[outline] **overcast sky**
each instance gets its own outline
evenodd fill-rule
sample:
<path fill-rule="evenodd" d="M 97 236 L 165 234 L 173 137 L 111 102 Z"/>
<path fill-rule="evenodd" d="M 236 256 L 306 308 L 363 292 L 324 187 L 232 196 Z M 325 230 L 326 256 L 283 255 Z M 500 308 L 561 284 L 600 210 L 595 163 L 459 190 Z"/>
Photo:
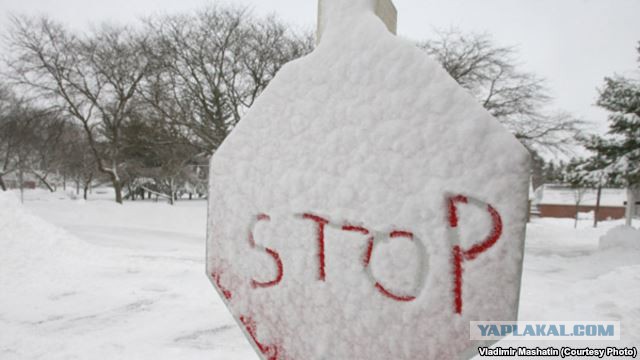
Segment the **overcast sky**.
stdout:
<path fill-rule="evenodd" d="M 516 45 L 524 68 L 545 78 L 556 101 L 555 106 L 568 111 L 594 124 L 594 128 L 603 131 L 606 127 L 606 113 L 593 106 L 597 96 L 596 87 L 601 85 L 604 76 L 616 73 L 630 74 L 638 69 L 636 47 L 640 38 L 640 0 L 394 0 L 399 13 L 398 33 L 402 36 L 419 40 L 429 38 L 435 29 L 454 26 L 466 31 L 486 32 L 492 35 L 498 45 Z M 141 16 L 190 10 L 206 4 L 207 0 L 0 0 L 0 25 L 6 26 L 8 13 L 45 14 L 79 28 L 102 21 L 130 22 Z M 276 13 L 284 20 L 303 28 L 314 29 L 316 20 L 317 0 L 235 0 L 226 2 L 250 6 L 258 14 Z"/>

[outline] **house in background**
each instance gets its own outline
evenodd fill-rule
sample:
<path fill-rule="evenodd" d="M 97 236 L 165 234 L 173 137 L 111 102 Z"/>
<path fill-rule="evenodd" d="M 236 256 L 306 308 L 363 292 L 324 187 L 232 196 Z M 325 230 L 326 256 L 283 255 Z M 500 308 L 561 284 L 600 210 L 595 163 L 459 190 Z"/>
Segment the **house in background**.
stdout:
<path fill-rule="evenodd" d="M 20 189 L 20 182 L 18 174 L 15 171 L 11 173 L 3 176 L 3 180 L 7 189 Z M 35 189 L 37 186 L 38 181 L 37 181 L 36 177 L 29 173 L 25 173 L 22 180 L 23 188 L 26 189 Z"/>
<path fill-rule="evenodd" d="M 532 213 L 537 213 L 541 217 L 566 218 L 575 218 L 576 214 L 576 199 L 581 195 L 578 209 L 579 212 L 584 213 L 595 211 L 597 196 L 597 189 L 573 189 L 565 185 L 549 184 L 545 184 L 536 189 L 532 203 Z M 625 217 L 626 195 L 626 189 L 607 188 L 603 188 L 601 194 L 600 205 L 598 213 L 598 220 L 621 219 Z M 636 203 L 635 215 L 640 214 L 640 205 Z"/>

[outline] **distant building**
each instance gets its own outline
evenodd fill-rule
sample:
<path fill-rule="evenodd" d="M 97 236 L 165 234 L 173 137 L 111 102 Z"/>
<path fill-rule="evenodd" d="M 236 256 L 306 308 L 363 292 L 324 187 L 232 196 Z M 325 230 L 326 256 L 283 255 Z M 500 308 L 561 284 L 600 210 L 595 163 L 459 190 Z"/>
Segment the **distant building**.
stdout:
<path fill-rule="evenodd" d="M 578 191 L 565 185 L 545 184 L 537 189 L 532 200 L 532 213 L 537 214 L 541 217 L 564 218 L 574 218 L 576 215 L 576 199 L 578 195 Z M 626 189 L 607 188 L 603 188 L 601 193 L 600 206 L 598 213 L 598 220 L 617 219 L 621 219 L 625 217 L 626 196 Z M 578 207 L 578 211 L 584 213 L 595 211 L 596 205 L 597 193 L 597 189 L 583 189 L 582 196 Z M 635 214 L 640 214 L 640 202 L 637 202 Z"/>
<path fill-rule="evenodd" d="M 19 178 L 17 172 L 13 172 L 2 177 L 5 185 L 8 189 L 20 189 L 20 183 Z M 26 173 L 23 176 L 23 180 L 22 184 L 24 189 L 35 189 L 37 186 L 37 179 L 32 174 Z"/>

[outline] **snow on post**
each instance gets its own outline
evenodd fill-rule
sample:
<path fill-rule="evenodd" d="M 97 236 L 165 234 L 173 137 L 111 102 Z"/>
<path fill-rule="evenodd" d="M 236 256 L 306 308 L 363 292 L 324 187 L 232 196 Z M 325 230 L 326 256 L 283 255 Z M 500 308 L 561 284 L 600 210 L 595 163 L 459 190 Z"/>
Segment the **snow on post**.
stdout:
<path fill-rule="evenodd" d="M 526 149 L 437 64 L 412 44 L 394 37 L 376 14 L 376 0 L 322 0 L 322 40 L 314 52 L 285 66 L 211 159 L 206 273 L 262 359 L 449 359 L 468 356 L 480 343 L 469 341 L 469 321 L 515 320 L 517 316 L 528 195 L 529 157 Z"/>
<path fill-rule="evenodd" d="M 391 0 L 374 0 L 371 4 L 373 7 L 374 13 L 380 18 L 391 33 L 396 34 L 397 30 L 397 11 Z M 318 17 L 317 22 L 316 43 L 319 43 L 325 26 L 326 19 L 333 10 L 334 9 L 329 9 L 325 10 L 325 7 L 335 6 L 334 1 L 318 0 Z"/>

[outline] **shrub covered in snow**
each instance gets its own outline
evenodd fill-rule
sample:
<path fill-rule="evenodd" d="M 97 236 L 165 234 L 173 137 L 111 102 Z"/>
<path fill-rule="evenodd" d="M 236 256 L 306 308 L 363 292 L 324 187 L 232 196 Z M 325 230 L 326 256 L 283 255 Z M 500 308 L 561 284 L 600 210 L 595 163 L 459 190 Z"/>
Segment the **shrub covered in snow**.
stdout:
<path fill-rule="evenodd" d="M 621 248 L 639 250 L 640 252 L 640 230 L 626 226 L 618 226 L 608 231 L 605 235 L 600 238 L 599 247 L 601 250 L 615 248 Z"/>

